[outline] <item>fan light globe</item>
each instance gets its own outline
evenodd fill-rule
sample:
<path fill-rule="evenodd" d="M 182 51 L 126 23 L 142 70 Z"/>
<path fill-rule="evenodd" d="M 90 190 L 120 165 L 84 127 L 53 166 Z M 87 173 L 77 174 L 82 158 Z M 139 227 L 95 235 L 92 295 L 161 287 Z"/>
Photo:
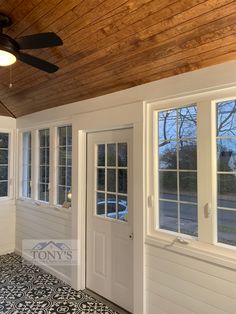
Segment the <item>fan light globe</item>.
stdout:
<path fill-rule="evenodd" d="M 16 58 L 13 54 L 3 50 L 0 50 L 0 66 L 8 66 L 14 64 L 16 62 Z"/>

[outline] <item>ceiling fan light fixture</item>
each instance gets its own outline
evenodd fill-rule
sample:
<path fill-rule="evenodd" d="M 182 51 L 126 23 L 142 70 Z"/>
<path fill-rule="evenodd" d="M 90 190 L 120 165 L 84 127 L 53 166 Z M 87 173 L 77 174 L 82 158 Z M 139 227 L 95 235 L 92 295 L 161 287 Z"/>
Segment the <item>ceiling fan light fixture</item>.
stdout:
<path fill-rule="evenodd" d="M 16 62 L 16 58 L 14 54 L 11 53 L 4 50 L 1 50 L 0 48 L 0 66 L 9 66 L 15 63 Z"/>

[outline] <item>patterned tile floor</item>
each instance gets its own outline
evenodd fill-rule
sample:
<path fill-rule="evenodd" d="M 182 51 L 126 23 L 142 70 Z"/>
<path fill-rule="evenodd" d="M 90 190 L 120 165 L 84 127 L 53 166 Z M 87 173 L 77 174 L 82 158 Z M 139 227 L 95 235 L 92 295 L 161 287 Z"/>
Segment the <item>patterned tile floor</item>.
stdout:
<path fill-rule="evenodd" d="M 89 313 L 102 314 L 119 314 L 104 304 L 98 301 L 83 291 L 77 291 L 73 289 L 68 285 L 34 265 L 24 262 L 20 256 L 13 253 L 1 256 L 0 257 L 0 313 L 9 314 L 72 314 L 85 314 Z"/>

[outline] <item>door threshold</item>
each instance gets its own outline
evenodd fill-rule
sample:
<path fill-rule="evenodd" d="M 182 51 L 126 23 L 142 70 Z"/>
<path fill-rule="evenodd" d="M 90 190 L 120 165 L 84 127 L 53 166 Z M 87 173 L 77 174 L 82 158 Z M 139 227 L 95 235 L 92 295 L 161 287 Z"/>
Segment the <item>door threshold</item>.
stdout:
<path fill-rule="evenodd" d="M 108 306 L 110 308 L 114 311 L 115 311 L 119 314 L 132 314 L 132 313 L 125 310 L 112 302 L 105 298 L 99 295 L 91 290 L 87 288 L 86 287 L 83 291 L 92 297 Z"/>

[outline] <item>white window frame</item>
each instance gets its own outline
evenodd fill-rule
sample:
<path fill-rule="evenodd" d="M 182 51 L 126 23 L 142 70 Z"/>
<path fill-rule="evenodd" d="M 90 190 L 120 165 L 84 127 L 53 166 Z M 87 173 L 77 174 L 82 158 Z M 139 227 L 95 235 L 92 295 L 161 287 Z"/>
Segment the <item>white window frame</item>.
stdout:
<path fill-rule="evenodd" d="M 55 162 L 54 167 L 54 172 L 55 174 L 53 180 L 54 180 L 54 184 L 53 185 L 55 188 L 53 195 L 54 202 L 55 206 L 59 208 L 63 208 L 64 207 L 60 204 L 58 204 L 58 173 L 59 155 L 59 141 L 58 130 L 60 127 L 64 127 L 71 126 L 72 128 L 72 123 L 69 123 L 65 124 L 65 123 L 61 125 L 56 125 L 58 126 L 54 127 L 54 137 L 53 135 L 54 141 L 54 158 Z M 73 153 L 73 142 L 72 144 L 72 155 Z M 72 178 L 71 180 L 71 191 L 72 189 Z M 71 166 L 72 168 L 72 163 Z M 73 138 L 73 135 L 72 136 Z M 73 194 L 73 191 L 72 192 Z M 71 209 L 71 206 L 70 207 Z"/>
<path fill-rule="evenodd" d="M 20 148 L 21 146 L 20 156 L 19 161 L 20 159 L 20 168 L 19 166 L 20 176 L 19 193 L 21 198 L 31 200 L 32 198 L 32 192 L 33 194 L 32 187 L 32 174 L 33 166 L 32 168 L 33 157 L 32 159 L 33 151 L 33 147 L 32 143 L 33 139 L 33 133 L 30 129 L 29 131 L 24 131 L 19 134 Z M 23 172 L 24 154 L 23 138 L 23 134 L 26 133 L 30 133 L 31 135 L 31 184 L 31 197 L 27 197 L 23 195 L 23 182 L 24 177 Z"/>
<path fill-rule="evenodd" d="M 146 143 L 147 162 L 146 165 L 146 200 L 145 205 L 147 209 L 146 222 L 146 241 L 151 244 L 163 247 L 169 246 L 171 250 L 187 254 L 198 258 L 200 257 L 211 261 L 215 259 L 222 264 L 233 266 L 236 270 L 236 247 L 217 242 L 217 190 L 216 171 L 217 167 L 216 152 L 216 103 L 227 100 L 236 99 L 236 87 L 223 90 L 218 90 L 206 92 L 200 94 L 190 95 L 145 103 L 146 113 L 145 111 Z M 157 176 L 152 175 L 157 171 L 156 163 L 157 145 L 157 134 L 156 130 L 157 124 L 156 115 L 156 111 L 162 111 L 187 106 L 194 103 L 197 103 L 198 113 L 197 129 L 198 137 L 198 229 L 198 238 L 194 238 L 187 235 L 175 233 L 170 231 L 156 229 L 155 224 L 159 213 L 156 206 L 158 194 L 154 192 L 157 187 Z M 199 179 L 204 177 L 204 180 Z M 209 117 L 211 122 L 209 124 Z"/>
<path fill-rule="evenodd" d="M 0 197 L 0 202 L 8 201 L 13 199 L 14 195 L 13 175 L 14 171 L 14 156 L 12 152 L 13 152 L 13 140 L 14 142 L 13 130 L 7 129 L 1 129 L 0 127 L 0 133 L 7 133 L 8 135 L 8 195 L 4 197 Z"/>
<path fill-rule="evenodd" d="M 17 199 L 26 203 L 49 208 L 67 212 L 72 208 L 64 208 L 60 205 L 57 205 L 57 161 L 58 155 L 57 151 L 58 147 L 57 142 L 57 131 L 58 127 L 61 127 L 71 125 L 73 130 L 72 120 L 64 120 L 59 121 L 55 121 L 49 124 L 45 123 L 34 127 L 21 129 L 18 132 L 18 150 L 19 154 L 18 163 L 18 170 Z M 45 129 L 49 129 L 50 143 L 50 151 L 49 174 L 49 202 L 39 200 L 39 188 L 38 184 L 39 174 L 39 131 Z M 32 168 L 31 179 L 32 183 L 31 190 L 31 198 L 23 197 L 22 192 L 22 173 L 23 151 L 22 147 L 23 133 L 25 132 L 31 132 L 31 142 L 32 162 L 31 166 Z"/>

